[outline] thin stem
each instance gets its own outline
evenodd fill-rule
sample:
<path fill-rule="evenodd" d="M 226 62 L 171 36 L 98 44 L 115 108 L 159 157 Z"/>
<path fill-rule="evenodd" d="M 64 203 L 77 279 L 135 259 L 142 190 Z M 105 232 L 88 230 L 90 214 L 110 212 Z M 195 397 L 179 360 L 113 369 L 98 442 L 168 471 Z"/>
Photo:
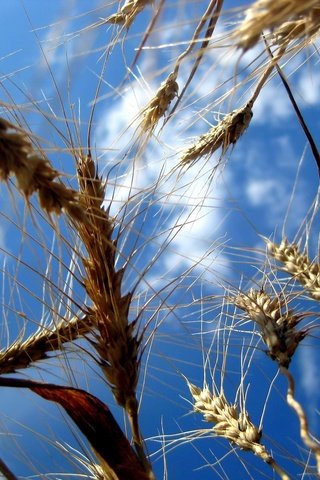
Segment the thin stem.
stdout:
<path fill-rule="evenodd" d="M 288 81 L 285 76 L 281 68 L 278 63 L 275 63 L 275 66 L 282 82 L 287 92 L 288 96 L 300 123 L 310 145 L 311 150 L 315 159 L 318 169 L 318 173 L 320 177 L 320 154 L 312 135 L 307 125 L 299 108 L 290 88 Z M 272 59 L 274 58 L 270 48 L 265 39 L 264 40 L 269 54 Z"/>
<path fill-rule="evenodd" d="M 7 480 L 18 480 L 18 476 L 17 478 L 12 472 L 7 466 L 1 458 L 0 459 L 0 472 L 4 475 Z"/>
<path fill-rule="evenodd" d="M 181 92 L 175 104 L 170 113 L 169 117 L 171 117 L 177 108 L 187 88 L 191 82 L 195 74 L 202 59 L 211 37 L 213 33 L 220 14 L 223 3 L 223 0 L 211 0 L 206 11 L 202 17 L 195 31 L 192 39 L 185 51 L 178 57 L 174 71 L 176 74 L 180 67 L 182 61 L 192 50 L 195 44 L 199 37 L 201 31 L 208 18 L 210 18 L 205 37 L 198 52 L 195 63 Z M 170 119 L 168 117 L 167 121 Z M 215 6 L 215 10 L 213 10 Z"/>
<path fill-rule="evenodd" d="M 156 480 L 154 475 L 149 461 L 145 452 L 144 442 L 140 430 L 138 418 L 138 405 L 136 402 L 136 408 L 131 408 L 130 411 L 127 411 L 128 417 L 130 423 L 133 439 L 133 441 L 136 453 L 145 470 L 149 476 L 150 480 Z"/>
<path fill-rule="evenodd" d="M 294 378 L 286 367 L 281 367 L 281 373 L 286 376 L 288 380 L 287 401 L 288 405 L 292 407 L 295 411 L 298 417 L 300 424 L 300 434 L 301 438 L 305 444 L 312 452 L 315 456 L 317 464 L 317 471 L 320 475 L 320 446 L 319 442 L 314 440 L 311 435 L 309 431 L 308 422 L 306 415 L 302 407 L 298 401 L 294 398 L 295 386 Z"/>
<path fill-rule="evenodd" d="M 252 450 L 255 454 L 271 467 L 280 477 L 283 480 L 290 480 L 290 478 L 287 474 L 277 463 L 274 459 L 267 451 L 263 445 L 259 444 L 255 444 Z"/>
<path fill-rule="evenodd" d="M 279 51 L 276 56 L 274 56 L 262 75 L 256 87 L 253 95 L 251 98 L 251 102 L 254 103 L 261 91 L 263 87 L 270 75 L 272 71 L 277 64 L 277 62 L 281 59 L 285 52 L 285 47 L 281 47 Z"/>

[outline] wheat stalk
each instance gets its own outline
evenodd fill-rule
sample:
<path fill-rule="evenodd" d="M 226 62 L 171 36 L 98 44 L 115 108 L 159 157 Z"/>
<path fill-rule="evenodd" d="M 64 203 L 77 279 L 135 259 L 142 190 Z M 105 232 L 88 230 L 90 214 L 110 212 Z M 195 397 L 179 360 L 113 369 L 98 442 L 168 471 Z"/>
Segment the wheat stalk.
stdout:
<path fill-rule="evenodd" d="M 312 452 L 315 455 L 317 464 L 317 472 L 320 476 L 320 441 L 315 439 L 310 435 L 307 417 L 303 408 L 299 402 L 294 398 L 295 390 L 295 384 L 294 379 L 290 372 L 285 367 L 281 367 L 281 371 L 286 377 L 288 381 L 287 400 L 288 405 L 292 407 L 296 414 L 299 420 L 300 426 L 300 435 L 302 439 L 305 444 Z"/>

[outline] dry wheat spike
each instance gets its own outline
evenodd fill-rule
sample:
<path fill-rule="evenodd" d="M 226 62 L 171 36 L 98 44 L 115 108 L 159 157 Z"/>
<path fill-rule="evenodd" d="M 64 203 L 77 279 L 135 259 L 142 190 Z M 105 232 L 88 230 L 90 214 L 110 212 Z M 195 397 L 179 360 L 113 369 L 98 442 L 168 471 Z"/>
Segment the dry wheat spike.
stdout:
<path fill-rule="evenodd" d="M 307 329 L 302 329 L 297 331 L 296 327 L 306 314 L 295 314 L 294 311 L 288 308 L 287 300 L 283 297 L 277 296 L 271 297 L 261 289 L 260 291 L 252 289 L 247 293 L 241 293 L 230 299 L 237 307 L 246 312 L 250 319 L 254 321 L 259 327 L 263 340 L 268 348 L 268 353 L 272 359 L 277 361 L 280 366 L 288 367 L 294 354 L 296 349 L 307 333 Z"/>
<path fill-rule="evenodd" d="M 99 362 L 118 404 L 125 409 L 131 425 L 134 443 L 138 454 L 148 474 L 153 478 L 150 464 L 144 452 L 144 448 L 138 421 L 138 402 L 136 396 L 136 389 L 138 381 L 141 356 L 142 333 L 137 332 L 136 321 L 129 322 L 129 309 L 132 297 L 132 292 L 122 293 L 122 281 L 124 273 L 124 268 L 117 270 L 115 266 L 117 247 L 117 239 L 113 239 L 114 224 L 108 212 L 103 206 L 105 195 L 105 184 L 99 176 L 97 172 L 95 163 L 90 154 L 79 156 L 77 170 L 79 185 L 88 222 L 79 224 L 78 231 L 87 252 L 87 258 L 82 258 L 86 274 L 84 284 L 88 295 L 93 302 L 92 315 L 93 322 L 96 327 L 95 337 L 92 342 L 99 356 Z"/>
<path fill-rule="evenodd" d="M 269 254 L 278 261 L 282 263 L 282 269 L 294 276 L 314 299 L 320 300 L 320 268 L 319 263 L 310 261 L 307 255 L 300 252 L 298 245 L 289 243 L 287 239 L 283 239 L 278 245 L 270 241 L 267 242 L 267 246 Z"/>
<path fill-rule="evenodd" d="M 144 108 L 141 113 L 142 119 L 140 126 L 143 132 L 152 132 L 160 119 L 167 111 L 169 106 L 173 99 L 177 96 L 178 92 L 177 75 L 177 71 L 169 74 L 167 78 L 163 81 L 154 96 Z"/>
<path fill-rule="evenodd" d="M 196 142 L 182 153 L 180 161 L 181 165 L 189 164 L 194 162 L 205 156 L 210 156 L 222 146 L 222 154 L 230 147 L 228 146 L 235 144 L 248 127 L 253 116 L 252 109 L 252 103 L 250 102 L 245 106 L 233 111 L 225 116 L 220 122 L 206 133 L 200 136 Z"/>
<path fill-rule="evenodd" d="M 266 30 L 271 30 L 277 40 L 282 46 L 295 39 L 299 39 L 302 37 L 309 39 L 319 32 L 320 0 L 308 0 L 304 1 L 298 0 L 256 0 L 246 11 L 245 18 L 238 28 L 234 31 L 235 42 L 236 46 L 246 51 L 254 46 L 259 40 L 262 34 Z"/>
<path fill-rule="evenodd" d="M 18 339 L 8 347 L 0 351 L 0 374 L 12 373 L 28 367 L 33 363 L 47 358 L 49 352 L 61 350 L 64 344 L 75 340 L 83 336 L 91 331 L 93 327 L 92 323 L 90 319 L 90 315 L 86 315 L 81 318 L 75 316 L 68 321 L 62 320 L 57 324 L 53 324 L 46 326 L 42 326 L 32 335 L 25 340 L 21 341 Z"/>
<path fill-rule="evenodd" d="M 51 166 L 49 161 L 43 153 L 35 149 L 30 140 L 30 136 L 22 129 L 14 125 L 0 117 L 0 179 L 7 182 L 11 174 L 14 175 L 17 181 L 17 187 L 24 195 L 28 199 L 34 192 L 38 192 L 40 207 L 50 215 L 51 213 L 60 214 L 64 210 L 74 221 L 85 221 L 85 217 L 78 193 L 74 190 L 55 180 L 61 174 Z"/>
<path fill-rule="evenodd" d="M 194 401 L 194 411 L 202 414 L 207 422 L 215 424 L 212 430 L 215 435 L 225 438 L 233 444 L 238 446 L 241 450 L 252 452 L 273 468 L 278 473 L 282 480 L 290 480 L 287 475 L 267 451 L 264 445 L 260 443 L 262 434 L 262 431 L 255 426 L 251 421 L 247 411 L 238 408 L 237 404 L 229 404 L 222 389 L 216 394 L 212 393 L 207 385 L 202 389 L 194 385 L 187 381 L 189 389 Z"/>

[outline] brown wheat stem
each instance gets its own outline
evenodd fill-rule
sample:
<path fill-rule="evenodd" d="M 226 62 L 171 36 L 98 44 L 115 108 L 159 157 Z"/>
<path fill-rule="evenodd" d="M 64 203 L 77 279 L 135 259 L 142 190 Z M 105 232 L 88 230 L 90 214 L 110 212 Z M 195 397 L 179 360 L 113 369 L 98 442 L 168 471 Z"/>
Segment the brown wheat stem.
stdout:
<path fill-rule="evenodd" d="M 283 56 L 285 52 L 285 47 L 281 47 L 276 54 L 269 63 L 266 68 L 259 80 L 256 86 L 253 94 L 250 99 L 251 102 L 254 103 L 258 97 L 264 85 L 268 79 L 271 73 L 274 68 L 278 63 L 278 62 Z"/>
<path fill-rule="evenodd" d="M 317 165 L 318 169 L 318 174 L 320 177 L 320 155 L 314 139 L 306 123 L 292 92 L 287 79 L 278 63 L 276 63 L 275 66 L 282 82 L 285 88 L 291 103 L 298 118 L 298 120 L 305 134 L 310 145 L 311 150 Z M 269 46 L 265 38 L 264 37 L 265 44 L 271 59 L 273 59 L 273 55 Z"/>
<path fill-rule="evenodd" d="M 179 104 L 185 92 L 192 80 L 199 66 L 214 30 L 220 15 L 223 3 L 223 0 L 211 0 L 207 8 L 195 30 L 192 38 L 188 46 L 183 53 L 179 55 L 173 72 L 177 75 L 182 61 L 192 50 L 196 42 L 199 37 L 200 33 L 208 18 L 210 18 L 205 36 L 205 40 L 202 42 L 193 67 L 181 92 L 180 93 L 176 102 L 170 113 L 169 118 L 173 115 Z"/>
<path fill-rule="evenodd" d="M 2 459 L 0 457 L 0 470 L 3 475 L 4 475 L 7 480 L 18 480 L 18 476 L 17 478 L 13 473 L 8 467 Z"/>

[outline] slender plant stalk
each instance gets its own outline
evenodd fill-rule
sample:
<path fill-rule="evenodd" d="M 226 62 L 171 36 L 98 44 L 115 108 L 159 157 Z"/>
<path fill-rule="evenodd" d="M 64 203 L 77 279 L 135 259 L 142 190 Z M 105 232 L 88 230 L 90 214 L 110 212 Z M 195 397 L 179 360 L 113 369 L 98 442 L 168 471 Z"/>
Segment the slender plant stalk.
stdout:
<path fill-rule="evenodd" d="M 17 478 L 13 473 L 8 467 L 2 459 L 0 457 L 0 470 L 1 472 L 7 480 L 18 480 L 18 476 Z"/>
<path fill-rule="evenodd" d="M 300 424 L 300 435 L 303 441 L 307 448 L 309 448 L 314 455 L 316 459 L 317 465 L 317 472 L 320 476 L 320 443 L 316 440 L 310 435 L 307 417 L 304 410 L 299 402 L 294 398 L 295 392 L 295 382 L 293 377 L 286 367 L 281 367 L 281 371 L 286 377 L 288 381 L 287 400 L 288 405 L 292 407 L 296 414 L 299 420 Z"/>

